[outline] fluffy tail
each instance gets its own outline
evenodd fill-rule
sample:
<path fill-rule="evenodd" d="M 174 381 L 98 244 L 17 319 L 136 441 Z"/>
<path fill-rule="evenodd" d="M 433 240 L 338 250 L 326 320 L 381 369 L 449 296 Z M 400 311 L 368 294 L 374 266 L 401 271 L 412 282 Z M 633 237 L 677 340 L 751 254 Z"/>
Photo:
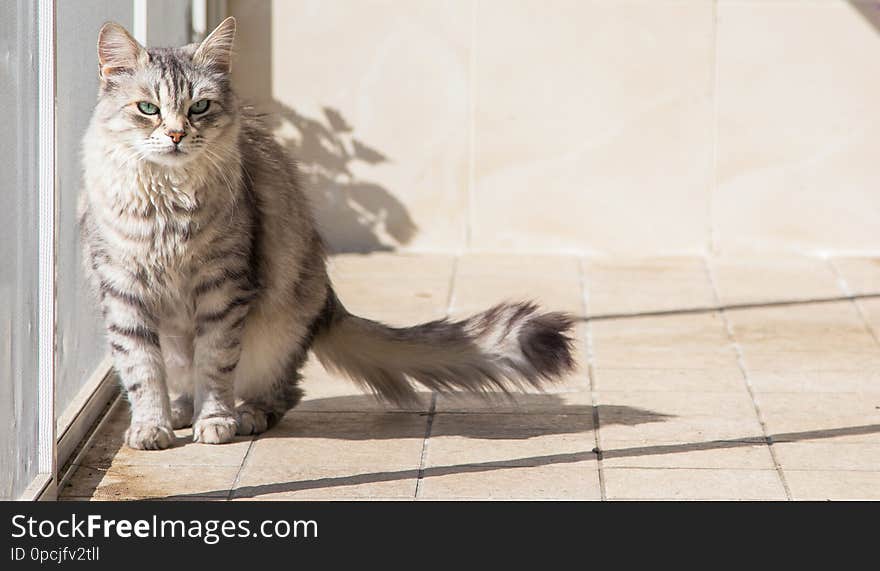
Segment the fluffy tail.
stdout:
<path fill-rule="evenodd" d="M 312 347 L 322 364 L 330 370 L 341 373 L 388 401 L 404 405 L 416 401 L 414 382 L 439 392 L 463 391 L 485 393 L 493 389 L 505 391 L 530 385 L 537 387 L 558 380 L 575 366 L 572 354 L 572 340 L 569 334 L 574 321 L 564 313 L 544 313 L 533 303 L 508 303 L 500 305 L 461 321 L 440 320 L 405 328 L 392 327 L 348 313 L 332 294 L 323 326 L 316 336 Z"/>

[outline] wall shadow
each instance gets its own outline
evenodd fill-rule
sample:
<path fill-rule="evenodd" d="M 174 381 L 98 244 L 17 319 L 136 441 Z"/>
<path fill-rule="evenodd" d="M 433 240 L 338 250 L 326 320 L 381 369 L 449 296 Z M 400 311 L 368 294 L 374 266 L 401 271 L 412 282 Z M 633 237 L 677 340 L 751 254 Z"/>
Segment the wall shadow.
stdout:
<path fill-rule="evenodd" d="M 880 34 L 880 3 L 876 2 L 864 2 L 864 0 L 848 0 L 848 4 L 855 10 Z"/>
<path fill-rule="evenodd" d="M 384 186 L 360 175 L 364 168 L 393 162 L 386 154 L 358 136 L 354 125 L 337 109 L 325 105 L 318 116 L 310 116 L 273 98 L 273 48 L 272 2 L 248 0 L 236 3 L 232 15 L 238 19 L 237 55 L 233 70 L 233 82 L 244 103 L 252 106 L 298 164 L 303 188 L 311 200 L 320 229 L 332 253 L 389 251 L 410 242 L 419 230 L 405 206 Z"/>
<path fill-rule="evenodd" d="M 405 206 L 387 189 L 375 182 L 360 178 L 354 173 L 358 163 L 373 165 L 389 162 L 388 156 L 355 138 L 354 128 L 350 127 L 338 110 L 328 107 L 323 108 L 323 118 L 308 117 L 277 101 L 267 104 L 267 113 L 262 119 L 274 133 L 283 133 L 278 137 L 285 148 L 297 161 L 303 187 L 310 199 L 321 230 L 333 253 L 350 252 L 363 253 L 394 250 L 397 245 L 406 245 L 416 235 L 417 228 Z"/>

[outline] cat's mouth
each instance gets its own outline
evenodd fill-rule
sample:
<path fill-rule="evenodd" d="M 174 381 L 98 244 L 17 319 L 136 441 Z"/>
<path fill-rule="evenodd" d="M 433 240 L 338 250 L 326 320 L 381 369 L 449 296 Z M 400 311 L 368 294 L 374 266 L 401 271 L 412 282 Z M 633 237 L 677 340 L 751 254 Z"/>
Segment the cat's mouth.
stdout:
<path fill-rule="evenodd" d="M 192 159 L 192 154 L 190 151 L 179 146 L 171 146 L 166 148 L 155 150 L 147 157 L 154 162 L 169 165 L 178 165 L 187 162 Z"/>

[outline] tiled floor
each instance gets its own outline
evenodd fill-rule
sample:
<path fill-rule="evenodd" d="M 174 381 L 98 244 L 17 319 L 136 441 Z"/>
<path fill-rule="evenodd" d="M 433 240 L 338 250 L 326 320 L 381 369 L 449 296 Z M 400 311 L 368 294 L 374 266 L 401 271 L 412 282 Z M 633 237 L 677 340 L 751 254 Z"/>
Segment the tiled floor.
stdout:
<path fill-rule="evenodd" d="M 481 255 L 380 255 L 335 257 L 332 269 L 339 294 L 352 311 L 398 324 L 466 314 L 504 299 L 531 298 L 578 315 L 577 342 L 580 370 L 544 394 L 523 394 L 513 401 L 489 403 L 473 398 L 426 395 L 415 410 L 388 409 L 311 361 L 305 370 L 307 399 L 273 431 L 223 446 L 193 444 L 183 429 L 174 448 L 159 452 L 132 451 L 120 446 L 128 410 L 118 401 L 61 497 L 68 499 L 202 498 L 207 499 L 712 499 L 767 500 L 804 499 L 880 499 L 880 261 L 865 259 L 722 259 L 678 258 L 633 260 Z"/>

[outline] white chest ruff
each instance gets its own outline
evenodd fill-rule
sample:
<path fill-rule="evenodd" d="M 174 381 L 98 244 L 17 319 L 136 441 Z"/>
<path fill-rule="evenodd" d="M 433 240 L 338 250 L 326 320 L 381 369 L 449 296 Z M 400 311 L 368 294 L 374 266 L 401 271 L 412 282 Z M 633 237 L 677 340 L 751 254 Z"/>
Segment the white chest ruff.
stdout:
<path fill-rule="evenodd" d="M 130 266 L 134 270 L 144 273 L 158 286 L 179 286 L 185 279 L 194 246 L 194 239 L 200 230 L 198 217 L 200 208 L 195 187 L 172 173 L 154 171 L 145 167 L 125 176 L 120 176 L 110 185 L 103 186 L 103 191 L 96 196 L 94 214 L 96 226 L 115 258 Z"/>

